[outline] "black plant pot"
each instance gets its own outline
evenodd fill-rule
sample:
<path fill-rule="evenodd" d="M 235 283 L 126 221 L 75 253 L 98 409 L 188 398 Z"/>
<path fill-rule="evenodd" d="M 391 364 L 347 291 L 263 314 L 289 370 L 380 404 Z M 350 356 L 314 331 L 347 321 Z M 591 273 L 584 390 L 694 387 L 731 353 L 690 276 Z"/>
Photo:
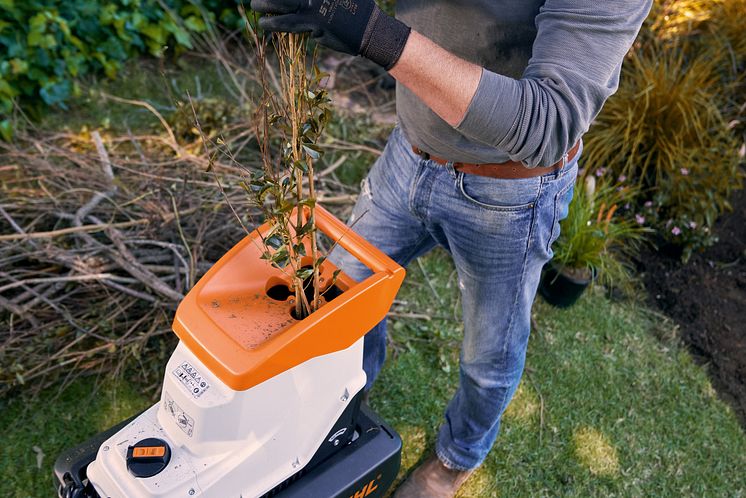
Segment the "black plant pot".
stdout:
<path fill-rule="evenodd" d="M 574 304 L 593 280 L 594 274 L 589 278 L 580 278 L 568 274 L 564 272 L 551 263 L 547 263 L 544 268 L 538 291 L 547 302 L 552 305 L 561 308 L 567 308 Z"/>

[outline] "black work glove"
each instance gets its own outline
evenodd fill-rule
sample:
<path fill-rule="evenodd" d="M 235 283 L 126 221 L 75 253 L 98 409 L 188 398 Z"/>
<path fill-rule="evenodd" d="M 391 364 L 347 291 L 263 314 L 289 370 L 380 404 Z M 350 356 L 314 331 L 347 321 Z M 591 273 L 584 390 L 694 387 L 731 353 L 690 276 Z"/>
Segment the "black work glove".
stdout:
<path fill-rule="evenodd" d="M 251 9 L 264 14 L 259 21 L 259 26 L 266 31 L 310 32 L 312 37 L 320 43 L 333 49 L 353 55 L 362 55 L 389 70 L 398 60 L 411 31 L 408 26 L 383 12 L 372 0 L 251 0 Z"/>

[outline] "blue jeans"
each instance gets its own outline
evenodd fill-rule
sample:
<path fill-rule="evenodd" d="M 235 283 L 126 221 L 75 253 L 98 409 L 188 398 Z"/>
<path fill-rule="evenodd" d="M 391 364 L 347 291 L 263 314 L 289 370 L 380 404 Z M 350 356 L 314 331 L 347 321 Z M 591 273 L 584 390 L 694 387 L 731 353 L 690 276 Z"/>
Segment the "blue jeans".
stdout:
<path fill-rule="evenodd" d="M 551 244 L 559 234 L 559 221 L 566 216 L 577 173 L 577 156 L 557 172 L 528 179 L 495 179 L 456 172 L 451 165 L 441 165 L 415 155 L 399 128 L 395 128 L 383 152 L 364 181 L 350 223 L 357 232 L 403 266 L 440 244 L 451 254 L 457 270 L 463 306 L 464 335 L 460 356 L 459 387 L 447 407 L 436 445 L 436 451 L 441 461 L 450 468 L 464 470 L 476 468 L 484 461 L 498 434 L 501 415 L 515 392 L 523 371 L 530 326 L 530 314 L 542 267 L 552 256 Z M 384 362 L 386 351 L 386 323 L 385 319 L 365 336 L 363 368 L 368 376 L 366 389 L 370 389 Z M 342 248 L 334 249 L 330 258 L 355 280 L 365 279 L 371 272 Z"/>

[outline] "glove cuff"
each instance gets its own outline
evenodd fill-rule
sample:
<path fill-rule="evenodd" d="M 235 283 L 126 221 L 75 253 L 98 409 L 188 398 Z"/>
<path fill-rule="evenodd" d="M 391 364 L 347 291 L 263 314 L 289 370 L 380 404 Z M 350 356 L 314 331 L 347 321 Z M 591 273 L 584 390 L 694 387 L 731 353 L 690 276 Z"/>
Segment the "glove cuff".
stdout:
<path fill-rule="evenodd" d="M 412 29 L 402 22 L 385 13 L 376 5 L 374 9 L 363 36 L 360 53 L 363 56 L 382 66 L 387 70 L 391 69 L 399 59 Z"/>

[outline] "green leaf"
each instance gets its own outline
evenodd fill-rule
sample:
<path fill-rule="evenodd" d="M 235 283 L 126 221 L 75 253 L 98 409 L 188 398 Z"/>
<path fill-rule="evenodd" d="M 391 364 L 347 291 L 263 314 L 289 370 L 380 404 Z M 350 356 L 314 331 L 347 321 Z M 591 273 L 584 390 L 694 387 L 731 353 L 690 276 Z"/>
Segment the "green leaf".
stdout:
<path fill-rule="evenodd" d="M 188 48 L 193 48 L 192 41 L 191 43 L 191 38 L 188 32 L 182 28 L 176 27 L 172 32 L 178 44 L 179 44 Z"/>
<path fill-rule="evenodd" d="M 17 96 L 17 91 L 4 79 L 0 78 L 0 95 L 9 99 Z"/>
<path fill-rule="evenodd" d="M 304 280 L 312 275 L 313 275 L 313 268 L 308 267 L 304 267 L 299 269 L 298 269 L 295 274 L 299 279 Z"/>
<path fill-rule="evenodd" d="M 14 130 L 11 122 L 8 118 L 4 120 L 0 121 L 0 136 L 4 141 L 8 142 L 12 140 L 14 134 Z"/>
<path fill-rule="evenodd" d="M 189 29 L 195 32 L 201 32 L 206 31 L 207 27 L 203 20 L 196 16 L 188 16 L 184 21 L 184 25 Z"/>
<path fill-rule="evenodd" d="M 298 230 L 296 232 L 296 236 L 300 238 L 300 237 L 304 237 L 306 235 L 311 232 L 315 225 L 314 226 L 314 221 L 313 217 L 310 217 L 308 221 Z"/>
<path fill-rule="evenodd" d="M 274 265 L 280 268 L 284 268 L 287 264 L 289 260 L 289 255 L 286 247 L 284 246 L 271 255 L 270 260 Z"/>
<path fill-rule="evenodd" d="M 321 153 L 321 151 L 315 145 L 309 144 L 302 144 L 303 149 L 312 159 L 316 160 L 320 157 Z"/>
<path fill-rule="evenodd" d="M 43 44 L 44 35 L 43 31 L 33 30 L 28 33 L 27 39 L 27 43 L 29 47 L 33 47 L 40 46 Z"/>
<path fill-rule="evenodd" d="M 293 163 L 293 167 L 297 169 L 300 169 L 303 173 L 307 173 L 308 171 L 308 167 L 305 161 L 294 161 Z"/>
<path fill-rule="evenodd" d="M 283 242 L 281 237 L 275 234 L 274 234 L 265 239 L 265 244 L 270 247 L 274 249 L 277 249 L 283 245 Z"/>
<path fill-rule="evenodd" d="M 147 24 L 142 26 L 139 31 L 155 42 L 158 46 L 165 44 L 167 37 L 167 33 L 165 29 L 161 26 L 156 24 Z"/>
<path fill-rule="evenodd" d="M 67 109 L 63 102 L 70 96 L 72 88 L 71 82 L 68 80 L 63 80 L 43 87 L 39 92 L 42 98 L 47 105 L 57 105 L 64 109 Z"/>
<path fill-rule="evenodd" d="M 256 193 L 260 192 L 265 186 L 264 182 L 263 181 L 259 181 L 253 180 L 255 181 L 251 181 L 251 182 L 248 186 L 251 192 Z M 245 182 L 244 185 L 246 185 Z"/>
<path fill-rule="evenodd" d="M 263 204 L 265 201 L 268 194 L 270 193 L 274 186 L 273 184 L 266 184 L 262 186 L 262 187 L 256 194 L 257 200 L 259 204 Z"/>
<path fill-rule="evenodd" d="M 94 54 L 95 59 L 99 61 L 102 66 L 107 77 L 113 80 L 116 76 L 119 65 L 114 61 L 106 58 L 104 54 L 100 53 Z"/>
<path fill-rule="evenodd" d="M 47 16 L 44 14 L 47 12 L 41 12 L 29 18 L 29 25 L 30 31 L 35 31 L 43 33 L 45 30 L 47 22 Z"/>
<path fill-rule="evenodd" d="M 286 200 L 282 200 L 279 207 L 278 214 L 281 215 L 286 214 L 291 212 L 295 207 L 294 203 L 291 202 Z"/>

